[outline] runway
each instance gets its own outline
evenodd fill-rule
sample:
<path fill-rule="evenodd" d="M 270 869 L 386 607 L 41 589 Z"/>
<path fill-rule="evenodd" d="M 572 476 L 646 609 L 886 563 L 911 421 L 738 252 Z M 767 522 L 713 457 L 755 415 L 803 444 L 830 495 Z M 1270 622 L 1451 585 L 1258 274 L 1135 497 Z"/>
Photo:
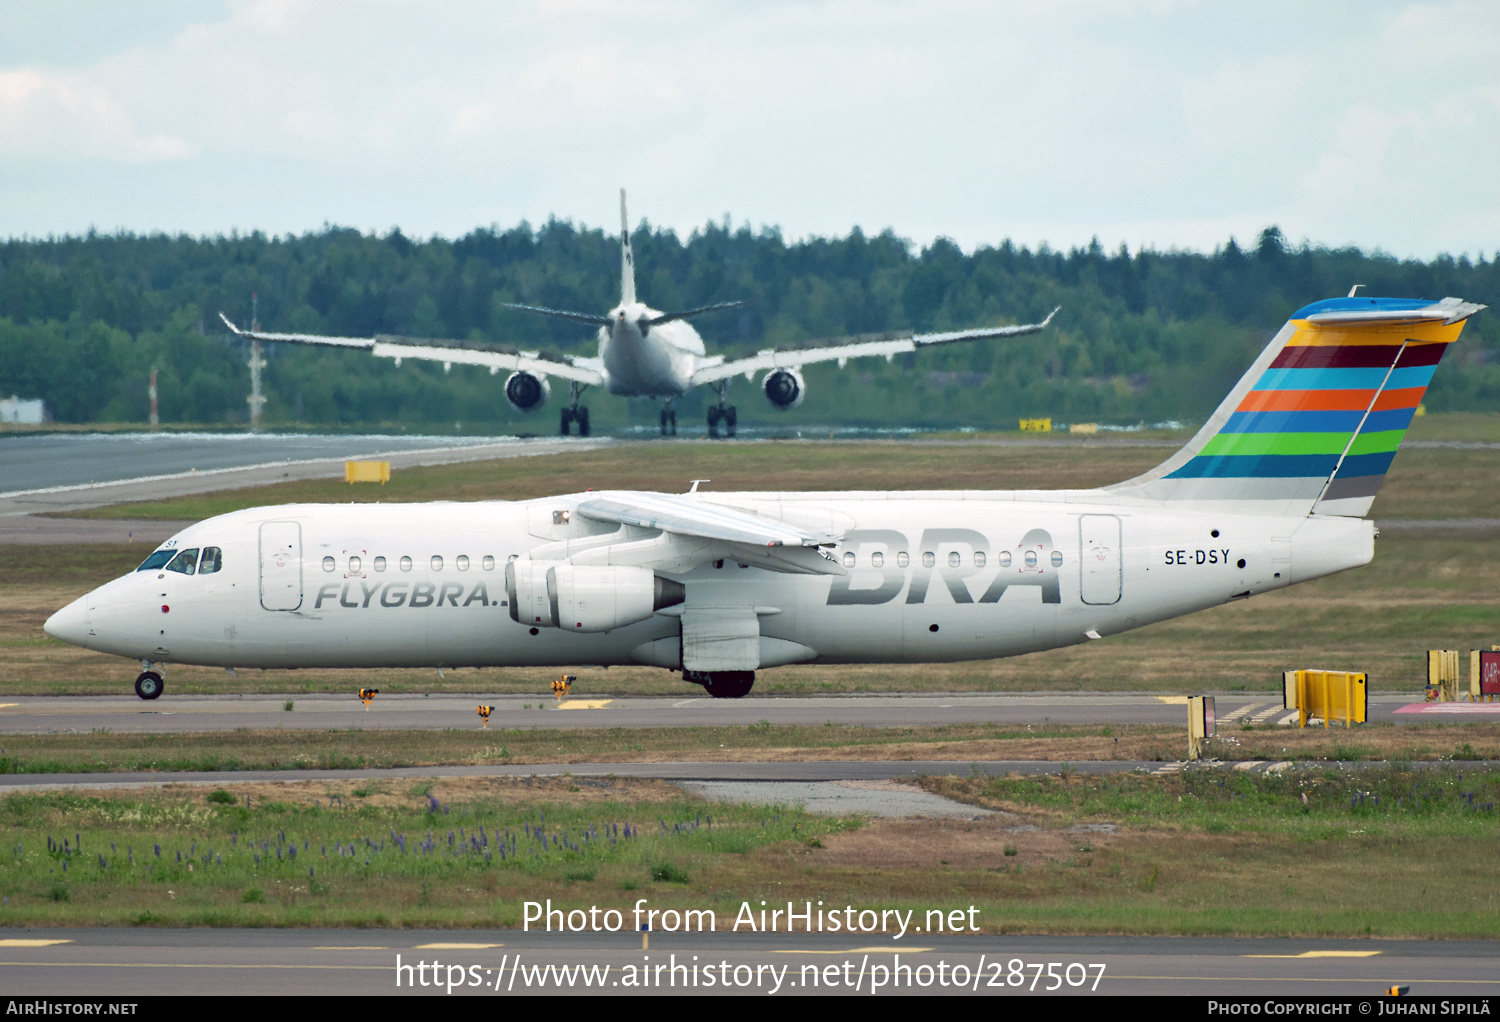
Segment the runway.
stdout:
<path fill-rule="evenodd" d="M 0 700 L 0 733 L 87 732 L 94 729 L 139 733 L 197 732 L 240 729 L 403 729 L 478 728 L 477 704 L 493 706 L 489 729 L 748 725 L 765 721 L 775 725 L 841 724 L 886 727 L 981 723 L 1016 724 L 1185 724 L 1185 695 L 1069 694 L 858 695 L 796 698 L 753 696 L 738 700 L 713 699 L 685 685 L 682 697 L 616 697 L 581 693 L 560 703 L 547 696 L 446 695 L 379 695 L 367 711 L 353 695 L 172 695 L 170 674 L 165 695 L 149 703 L 132 695 L 75 697 L 7 697 Z M 1292 723 L 1296 712 L 1283 709 L 1280 698 L 1218 695 L 1216 708 L 1220 727 L 1242 723 Z M 1402 722 L 1434 718 L 1430 708 L 1404 712 L 1412 697 L 1397 694 L 1371 696 L 1368 720 Z M 1491 719 L 1500 708 L 1500 703 L 1448 703 L 1442 720 Z M 283 709 L 289 698 L 295 705 L 291 713 Z"/>
<path fill-rule="evenodd" d="M 799 994 L 1174 995 L 1279 998 L 1330 997 L 1375 998 L 1394 983 L 1409 984 L 1412 996 L 1492 996 L 1500 991 L 1494 964 L 1500 942 L 1053 936 L 916 932 L 929 918 L 918 908 L 904 937 L 888 919 L 889 931 L 848 934 L 732 931 L 738 901 L 714 906 L 714 932 L 672 933 L 656 927 L 645 952 L 632 925 L 636 893 L 609 893 L 598 908 L 618 912 L 621 932 L 551 933 L 519 930 L 81 929 L 7 929 L 0 950 L 8 996 L 133 997 L 188 994 L 243 996 L 260 994 L 420 996 L 550 994 Z M 932 909 L 953 910 L 969 925 L 965 903 L 958 897 Z M 999 926 L 1003 921 L 979 918 L 980 925 Z"/>

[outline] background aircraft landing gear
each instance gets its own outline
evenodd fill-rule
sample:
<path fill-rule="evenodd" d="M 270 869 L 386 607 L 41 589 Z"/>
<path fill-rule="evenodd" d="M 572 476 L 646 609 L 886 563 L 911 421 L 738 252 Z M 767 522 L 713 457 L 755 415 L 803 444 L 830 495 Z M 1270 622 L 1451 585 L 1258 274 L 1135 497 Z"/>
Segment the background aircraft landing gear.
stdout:
<path fill-rule="evenodd" d="M 708 433 L 709 437 L 714 438 L 718 437 L 718 427 L 721 422 L 725 427 L 726 436 L 732 438 L 736 436 L 737 418 L 737 410 L 733 405 L 726 405 L 729 380 L 724 380 L 717 385 L 718 395 L 718 406 L 709 406 L 707 413 Z"/>
<path fill-rule="evenodd" d="M 660 427 L 661 435 L 676 435 L 677 431 L 675 408 L 668 407 L 664 407 L 660 414 Z"/>
<path fill-rule="evenodd" d="M 154 700 L 160 696 L 164 687 L 164 682 L 162 676 L 154 670 L 148 670 L 141 673 L 135 681 L 135 692 L 142 700 Z"/>
<path fill-rule="evenodd" d="M 753 671 L 703 672 L 691 671 L 684 671 L 684 679 L 702 685 L 710 696 L 717 698 L 741 698 L 748 694 L 753 686 L 755 675 Z"/>
<path fill-rule="evenodd" d="M 570 434 L 570 425 L 576 422 L 578 426 L 578 435 L 585 437 L 590 435 L 590 426 L 589 413 L 587 407 L 578 405 L 579 398 L 586 386 L 574 381 L 570 383 L 570 401 L 569 406 L 561 409 L 560 435 L 566 436 Z"/>

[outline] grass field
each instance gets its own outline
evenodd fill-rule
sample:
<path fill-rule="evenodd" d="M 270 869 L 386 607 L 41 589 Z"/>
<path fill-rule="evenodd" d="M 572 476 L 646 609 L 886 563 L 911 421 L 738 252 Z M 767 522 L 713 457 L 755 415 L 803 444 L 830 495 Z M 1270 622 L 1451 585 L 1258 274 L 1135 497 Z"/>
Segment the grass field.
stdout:
<path fill-rule="evenodd" d="M 920 727 L 868 727 L 830 723 L 819 726 L 780 726 L 762 723 L 747 726 L 398 731 L 243 729 L 225 732 L 144 734 L 97 731 L 89 734 L 15 734 L 0 736 L 0 774 L 132 771 L 317 770 L 496 764 L 642 763 L 685 761 L 749 761 L 948 760 L 961 764 L 979 760 L 1039 760 L 1057 762 L 1100 760 L 1181 760 L 1185 755 L 1185 727 L 1168 725 L 973 724 Z M 1353 730 L 1227 724 L 1206 755 L 1223 760 L 1500 760 L 1500 723 L 1448 723 L 1411 725 L 1371 724 Z"/>
<path fill-rule="evenodd" d="M 984 931 L 1474 938 L 1500 937 L 1500 888 L 1492 850 L 1500 777 L 1455 766 L 1414 772 L 1398 765 L 1390 770 L 1289 772 L 1274 776 L 1198 771 L 1172 777 L 1015 779 L 925 778 L 924 788 L 1000 812 L 975 822 L 810 817 L 791 806 L 726 806 L 697 799 L 661 782 L 612 779 L 472 779 L 396 785 L 233 785 L 218 791 L 170 789 L 144 794 L 48 793 L 0 798 L 1 925 L 167 925 L 441 927 L 518 926 L 524 900 L 552 899 L 555 906 L 628 910 L 641 897 L 658 909 L 711 908 L 725 930 L 741 901 L 814 901 L 865 908 L 979 907 Z"/>

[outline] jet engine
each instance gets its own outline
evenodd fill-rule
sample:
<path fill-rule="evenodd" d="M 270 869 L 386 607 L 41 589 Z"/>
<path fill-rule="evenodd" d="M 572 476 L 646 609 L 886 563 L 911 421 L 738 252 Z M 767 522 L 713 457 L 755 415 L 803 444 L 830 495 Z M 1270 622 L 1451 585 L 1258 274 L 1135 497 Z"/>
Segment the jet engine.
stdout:
<path fill-rule="evenodd" d="M 683 584 L 655 576 L 651 569 L 625 566 L 580 566 L 518 559 L 507 563 L 506 580 L 512 620 L 535 627 L 559 627 L 572 632 L 604 632 L 648 619 L 656 610 L 684 602 L 685 594 Z"/>
<path fill-rule="evenodd" d="M 762 388 L 768 400 L 780 410 L 786 410 L 800 405 L 805 396 L 806 386 L 800 371 L 795 368 L 780 368 L 768 373 L 762 381 Z"/>
<path fill-rule="evenodd" d="M 505 396 L 512 407 L 521 412 L 531 412 L 541 407 L 546 401 L 551 390 L 547 378 L 524 371 L 517 371 L 509 377 L 505 385 Z"/>

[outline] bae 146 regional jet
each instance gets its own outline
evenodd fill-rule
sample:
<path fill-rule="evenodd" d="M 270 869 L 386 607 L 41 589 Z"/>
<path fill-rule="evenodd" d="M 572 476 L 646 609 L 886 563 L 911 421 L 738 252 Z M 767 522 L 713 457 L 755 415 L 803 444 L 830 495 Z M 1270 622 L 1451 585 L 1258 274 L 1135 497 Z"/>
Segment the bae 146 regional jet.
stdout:
<path fill-rule="evenodd" d="M 434 360 L 443 363 L 446 372 L 454 363 L 487 367 L 492 375 L 509 370 L 503 393 L 519 413 L 540 410 L 550 394 L 549 376 L 569 381 L 569 404 L 561 410 L 561 434 L 568 435 L 576 422 L 581 436 L 590 433 L 589 412 L 578 400 L 588 386 L 600 386 L 617 396 L 661 399 L 660 428 L 663 435 L 676 433 L 675 401 L 697 385 L 714 386 L 719 400 L 707 413 L 709 436 L 717 436 L 721 423 L 730 437 L 737 432 L 737 408 L 727 403 L 730 380 L 741 374 L 748 380 L 762 372 L 761 390 L 773 406 L 784 411 L 802 404 L 807 389 L 800 367 L 813 363 L 873 356 L 887 357 L 935 345 L 1033 334 L 1047 327 L 1057 309 L 1039 323 L 928 334 L 894 333 L 836 338 L 759 351 L 753 356 L 725 361 L 724 355 L 707 356 L 703 339 L 687 320 L 706 313 L 743 307 L 745 302 L 727 302 L 671 313 L 651 309 L 637 299 L 624 189 L 621 193 L 621 297 L 618 305 L 603 315 L 511 304 L 502 306 L 598 326 L 598 358 L 521 351 L 485 342 L 409 338 L 383 335 L 361 338 L 241 330 L 221 312 L 220 317 L 232 332 L 246 339 L 364 349 L 381 358 Z"/>
<path fill-rule="evenodd" d="M 136 571 L 79 598 L 46 621 L 47 634 L 87 648 L 139 660 L 138 695 L 156 698 L 166 663 L 262 668 L 650 665 L 677 672 L 719 698 L 744 696 L 758 670 L 790 664 L 933 662 L 1002 657 L 1080 643 L 1366 564 L 1373 558 L 1376 529 L 1366 515 L 1437 364 L 1479 305 L 1463 302 L 1350 297 L 1316 302 L 1295 313 L 1191 441 L 1157 468 L 1125 482 L 1090 490 L 875 492 L 585 492 L 517 502 L 297 505 L 242 510 L 192 525 L 154 551 Z"/>

